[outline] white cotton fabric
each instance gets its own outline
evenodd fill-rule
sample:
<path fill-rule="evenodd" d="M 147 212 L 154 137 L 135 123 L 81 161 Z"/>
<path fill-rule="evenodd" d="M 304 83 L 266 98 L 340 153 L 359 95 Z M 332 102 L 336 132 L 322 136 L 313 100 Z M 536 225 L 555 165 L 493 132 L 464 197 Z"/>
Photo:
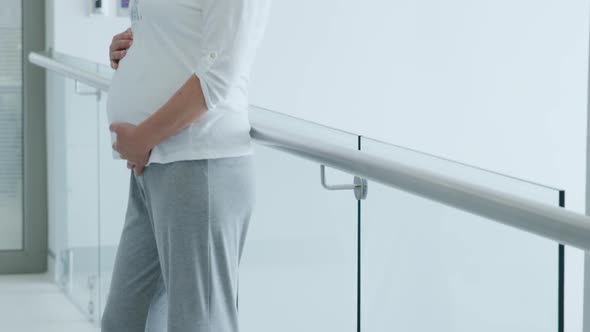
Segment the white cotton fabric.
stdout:
<path fill-rule="evenodd" d="M 133 45 L 121 61 L 112 81 L 107 104 L 109 123 L 126 122 L 136 125 L 142 122 L 164 105 L 193 74 L 200 79 L 208 110 L 203 116 L 190 126 L 155 147 L 148 163 L 166 163 L 183 160 L 212 159 L 248 155 L 252 153 L 248 112 L 248 86 L 250 69 L 263 34 L 269 12 L 270 0 L 132 0 L 130 13 L 131 25 L 134 37 Z"/>

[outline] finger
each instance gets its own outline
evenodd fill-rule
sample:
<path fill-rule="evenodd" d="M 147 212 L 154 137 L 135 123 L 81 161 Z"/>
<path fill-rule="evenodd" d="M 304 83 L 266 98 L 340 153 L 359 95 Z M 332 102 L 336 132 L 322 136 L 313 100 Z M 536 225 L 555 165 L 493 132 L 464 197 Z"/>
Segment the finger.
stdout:
<path fill-rule="evenodd" d="M 129 169 L 133 169 L 135 166 L 133 163 L 128 161 L 127 164 L 127 168 Z"/>
<path fill-rule="evenodd" d="M 119 123 L 115 122 L 111 124 L 110 123 L 109 130 L 112 132 L 117 133 L 120 127 Z"/>
<path fill-rule="evenodd" d="M 123 58 L 127 53 L 127 51 L 125 50 L 122 50 L 118 51 L 114 51 L 110 53 L 110 59 L 113 60 L 119 60 Z"/>
<path fill-rule="evenodd" d="M 116 41 L 120 39 L 121 34 L 118 34 L 114 35 L 111 41 L 111 46 L 110 44 L 109 50 L 112 51 L 113 49 L 113 45 Z"/>
<path fill-rule="evenodd" d="M 112 52 L 123 50 L 129 48 L 124 44 L 128 44 L 132 41 L 130 40 L 123 40 L 119 39 L 121 40 L 113 40 L 110 46 L 109 47 L 109 53 L 114 53 Z"/>
<path fill-rule="evenodd" d="M 111 42 L 111 47 L 113 47 L 113 45 L 120 41 L 132 41 L 133 39 L 133 35 L 130 33 L 124 33 L 122 34 L 114 36 Z"/>
<path fill-rule="evenodd" d="M 141 175 L 143 172 L 145 168 L 145 166 L 141 165 L 137 165 L 134 167 L 134 171 L 137 176 Z"/>
<path fill-rule="evenodd" d="M 118 34 L 115 34 L 112 39 L 112 42 L 115 42 L 116 40 L 125 39 L 132 39 L 133 37 L 132 31 L 125 31 Z"/>
<path fill-rule="evenodd" d="M 117 69 L 118 67 L 118 63 L 115 61 L 111 61 L 111 68 L 113 69 Z"/>
<path fill-rule="evenodd" d="M 116 41 L 111 44 L 111 51 L 117 51 L 126 50 L 132 46 L 133 42 L 133 40 L 131 39 L 122 39 Z"/>
<path fill-rule="evenodd" d="M 113 38 L 109 47 L 109 51 L 114 51 L 120 49 L 122 48 L 118 46 L 121 41 L 126 42 L 132 41 L 132 38 L 123 37 L 118 35 L 114 37 Z"/>

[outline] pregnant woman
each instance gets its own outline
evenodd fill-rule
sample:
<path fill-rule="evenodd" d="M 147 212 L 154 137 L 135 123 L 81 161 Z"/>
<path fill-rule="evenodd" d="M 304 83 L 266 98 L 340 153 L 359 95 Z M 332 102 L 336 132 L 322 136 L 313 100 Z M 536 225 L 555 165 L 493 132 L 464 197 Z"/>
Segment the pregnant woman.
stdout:
<path fill-rule="evenodd" d="M 131 173 L 128 207 L 105 311 L 102 320 L 102 332 L 142 332 L 146 330 L 177 332 L 238 332 L 238 268 L 254 202 L 254 193 L 248 113 L 248 75 L 267 20 L 269 0 L 131 0 L 131 29 L 114 37 L 111 47 L 111 65 L 116 69 L 110 89 L 107 107 L 115 154 L 126 161 Z"/>

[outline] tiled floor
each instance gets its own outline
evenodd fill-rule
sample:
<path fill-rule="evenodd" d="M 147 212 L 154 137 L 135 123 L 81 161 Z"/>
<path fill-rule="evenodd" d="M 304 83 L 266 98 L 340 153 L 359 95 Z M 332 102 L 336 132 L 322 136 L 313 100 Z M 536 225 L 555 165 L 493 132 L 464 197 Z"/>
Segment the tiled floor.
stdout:
<path fill-rule="evenodd" d="M 0 331 L 5 332 L 99 332 L 99 328 L 88 322 L 55 285 L 50 280 L 47 275 L 16 275 L 12 276 L 0 276 Z"/>

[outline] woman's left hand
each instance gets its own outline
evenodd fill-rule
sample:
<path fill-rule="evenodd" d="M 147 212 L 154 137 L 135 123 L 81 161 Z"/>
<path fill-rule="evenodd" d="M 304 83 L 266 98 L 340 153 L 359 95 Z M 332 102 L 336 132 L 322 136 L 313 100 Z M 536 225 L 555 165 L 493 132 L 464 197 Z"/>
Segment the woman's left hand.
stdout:
<path fill-rule="evenodd" d="M 122 159 L 128 160 L 128 167 L 133 164 L 133 168 L 136 175 L 141 175 L 148 161 L 152 149 L 146 144 L 146 138 L 142 137 L 137 129 L 137 126 L 127 123 L 113 123 L 110 127 L 110 131 L 116 133 L 116 142 L 112 144 L 113 149 L 119 153 Z"/>

